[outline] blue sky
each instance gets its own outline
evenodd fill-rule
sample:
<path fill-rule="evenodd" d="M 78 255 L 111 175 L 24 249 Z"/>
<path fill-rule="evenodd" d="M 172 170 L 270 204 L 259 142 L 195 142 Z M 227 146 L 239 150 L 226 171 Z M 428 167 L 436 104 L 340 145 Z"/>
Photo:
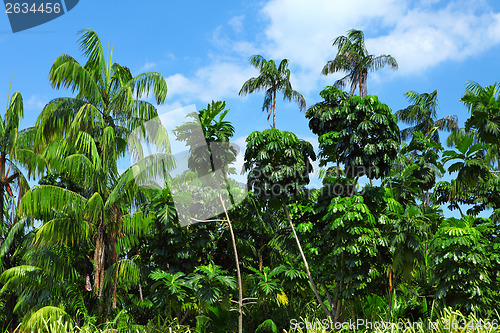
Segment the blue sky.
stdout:
<path fill-rule="evenodd" d="M 230 111 L 228 118 L 236 128 L 235 142 L 241 145 L 251 131 L 269 128 L 265 114 L 261 111 L 263 94 L 259 93 L 239 98 L 238 92 L 244 81 L 257 74 L 247 60 L 252 54 L 262 54 L 266 59 L 290 59 L 293 86 L 305 96 L 308 107 L 320 100 L 319 93 L 324 86 L 333 83 L 342 74 L 322 76 L 320 72 L 324 64 L 335 56 L 336 50 L 331 44 L 334 38 L 353 28 L 364 30 L 369 52 L 373 54 L 391 54 L 399 62 L 399 70 L 394 72 L 388 69 L 369 75 L 367 93 L 376 95 L 395 111 L 408 106 L 404 94 L 408 90 L 423 92 L 437 90 L 440 103 L 439 117 L 456 113 L 462 126 L 469 114 L 459 99 L 463 94 L 467 79 L 487 86 L 497 81 L 500 46 L 500 2 L 492 0 L 448 0 L 355 0 L 347 1 L 331 0 L 211 1 L 99 1 L 81 0 L 73 10 L 55 20 L 23 32 L 12 34 L 6 13 L 0 15 L 0 103 L 6 103 L 10 80 L 13 73 L 13 91 L 21 91 L 25 101 L 24 127 L 33 125 L 43 106 L 53 98 L 72 95 L 69 91 L 51 89 L 48 79 L 48 71 L 59 54 L 68 53 L 83 62 L 77 43 L 77 31 L 90 27 L 98 33 L 104 45 L 113 46 L 114 61 L 131 68 L 134 75 L 145 71 L 157 71 L 165 76 L 168 87 L 166 103 L 158 108 L 161 113 L 192 104 L 201 109 L 212 100 L 225 100 Z M 277 128 L 291 131 L 303 138 L 315 141 L 303 113 L 299 113 L 297 105 L 280 101 L 277 107 Z"/>

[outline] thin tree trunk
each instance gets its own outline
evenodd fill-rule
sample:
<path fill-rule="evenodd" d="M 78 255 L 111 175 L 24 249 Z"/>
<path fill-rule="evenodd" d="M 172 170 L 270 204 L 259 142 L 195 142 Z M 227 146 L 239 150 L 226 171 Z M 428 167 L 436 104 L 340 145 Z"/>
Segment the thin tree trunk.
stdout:
<path fill-rule="evenodd" d="M 362 97 L 363 97 L 363 81 L 362 76 L 363 78 L 363 74 L 361 71 L 359 79 L 359 96 Z"/>
<path fill-rule="evenodd" d="M 242 289 L 242 284 L 240 268 L 236 243 L 234 234 L 231 221 L 230 221 L 227 210 L 225 205 L 219 187 L 218 191 L 219 193 L 219 197 L 225 213 L 227 222 L 229 227 L 232 241 L 235 258 L 237 272 L 238 288 L 238 311 L 239 315 L 238 320 L 238 333 L 242 333 L 243 318 L 242 311 L 243 302 Z"/>
<path fill-rule="evenodd" d="M 143 296 L 142 285 L 140 281 L 139 282 L 139 293 L 141 302 L 143 302 Z"/>
<path fill-rule="evenodd" d="M 367 96 L 367 72 L 363 74 L 363 97 Z"/>
<path fill-rule="evenodd" d="M 4 154 L 0 152 L 0 223 L 4 224 L 4 195 L 5 187 L 4 189 L 5 183 L 4 185 L 5 177 L 5 168 L 6 158 Z"/>
<path fill-rule="evenodd" d="M 330 312 L 322 300 L 318 292 L 309 269 L 308 263 L 305 256 L 296 232 L 292 222 L 286 205 L 285 202 L 282 202 L 285 212 L 287 218 L 293 233 L 295 239 L 305 267 L 312 289 L 320 305 L 327 316 L 331 318 L 331 314 Z"/>
<path fill-rule="evenodd" d="M 328 301 L 330 305 L 330 312 L 333 317 L 335 306 L 335 304 L 331 297 L 331 296 L 325 283 L 322 283 L 324 290 L 325 288 L 325 293 L 327 297 Z"/>
<path fill-rule="evenodd" d="M 334 302 L 336 307 L 334 316 L 333 320 L 335 324 L 338 321 L 340 314 L 342 300 L 339 297 L 339 295 L 342 289 L 343 285 L 343 281 L 341 280 L 342 281 L 337 281 L 336 290 L 337 288 L 337 293 L 336 293 Z"/>
<path fill-rule="evenodd" d="M 274 91 L 273 94 L 273 128 L 276 128 L 275 123 L 275 117 L 276 101 L 276 91 Z"/>
<path fill-rule="evenodd" d="M 339 281 L 336 281 L 335 286 L 334 297 L 331 308 L 332 308 L 332 312 L 333 316 L 334 324 L 337 317 L 338 305 L 338 297 L 340 288 L 339 287 Z M 335 311 L 333 311 L 333 310 L 335 307 Z"/>
<path fill-rule="evenodd" d="M 390 322 L 392 315 L 393 296 L 393 289 L 394 289 L 392 277 L 392 268 L 390 268 L 389 273 L 388 279 L 389 285 L 389 308 L 387 321 Z"/>
<path fill-rule="evenodd" d="M 351 199 L 356 192 L 357 194 L 356 189 L 356 188 L 358 180 L 358 178 L 360 177 L 356 176 L 355 181 L 354 181 L 352 190 L 350 194 L 350 197 Z"/>
<path fill-rule="evenodd" d="M 116 251 L 116 242 L 121 220 L 121 215 L 118 211 L 118 207 L 115 205 L 114 209 L 116 212 L 116 221 L 110 238 L 111 260 L 111 265 L 117 264 L 118 258 Z M 119 265 L 117 265 L 115 274 L 113 282 L 112 301 L 112 308 L 116 310 L 117 304 L 117 293 L 118 281 Z"/>
<path fill-rule="evenodd" d="M 104 227 L 102 223 L 100 223 L 97 229 L 96 240 L 96 246 L 94 254 L 94 283 L 96 296 L 102 297 L 103 291 L 103 276 L 102 272 L 104 267 L 104 261 L 105 257 L 104 250 Z"/>

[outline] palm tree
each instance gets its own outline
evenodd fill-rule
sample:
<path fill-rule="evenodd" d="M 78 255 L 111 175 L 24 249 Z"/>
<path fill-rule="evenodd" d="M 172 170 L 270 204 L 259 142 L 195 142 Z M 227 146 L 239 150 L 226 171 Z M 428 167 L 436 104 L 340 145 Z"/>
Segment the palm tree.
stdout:
<path fill-rule="evenodd" d="M 230 144 L 229 139 L 234 135 L 234 127 L 224 119 L 230 109 L 225 109 L 225 102 L 219 101 L 213 101 L 206 108 L 201 110 L 197 113 L 188 114 L 196 121 L 185 123 L 175 129 L 175 133 L 179 141 L 186 141 L 190 148 L 190 155 L 188 161 L 188 167 L 200 176 L 212 175 L 215 182 L 215 186 L 214 190 L 216 190 L 225 214 L 227 224 L 230 231 L 234 254 L 237 273 L 238 289 L 239 298 L 238 303 L 238 332 L 241 333 L 243 324 L 243 290 L 239 260 L 235 237 L 232 224 L 221 192 L 221 188 L 220 184 L 224 184 L 228 192 L 232 205 L 235 205 L 229 186 L 227 175 L 230 171 L 228 166 L 235 161 L 236 151 Z M 196 134 L 201 126 L 203 137 L 201 138 Z M 200 146 L 200 139 L 203 141 Z M 220 174 L 216 173 L 220 170 Z"/>
<path fill-rule="evenodd" d="M 52 140 L 63 137 L 74 137 L 80 130 L 85 131 L 96 138 L 100 138 L 103 129 L 109 126 L 113 128 L 116 136 L 124 140 L 131 131 L 139 127 L 146 131 L 151 131 L 146 137 L 151 141 L 156 140 L 157 144 L 169 145 L 164 131 L 158 131 L 152 132 L 151 129 L 161 129 L 161 126 L 153 127 L 154 122 L 159 123 L 157 111 L 153 104 L 139 99 L 143 96 L 152 96 L 158 104 L 164 103 L 167 92 L 167 86 L 165 80 L 161 74 L 154 72 L 143 73 L 134 77 L 128 68 L 112 62 L 112 49 L 106 59 L 99 36 L 92 30 L 88 29 L 80 32 L 80 48 L 88 60 L 83 66 L 71 56 L 66 54 L 60 55 L 55 61 L 49 73 L 49 78 L 54 88 L 68 88 L 77 94 L 75 98 L 57 98 L 48 103 L 37 120 L 37 125 L 40 129 L 37 135 L 38 146 L 44 146 Z M 125 151 L 126 145 L 121 141 L 117 141 L 117 150 L 121 156 Z M 148 126 L 144 127 L 144 122 L 148 122 Z"/>
<path fill-rule="evenodd" d="M 18 200 L 30 186 L 19 168 L 26 165 L 26 160 L 27 145 L 29 141 L 29 137 L 32 132 L 31 128 L 20 131 L 19 128 L 20 120 L 24 117 L 23 100 L 20 92 L 15 92 L 8 101 L 6 112 L 4 118 L 0 115 L 0 237 L 0 248 L 3 244 L 4 236 L 9 232 L 16 220 L 14 211 L 12 213 L 10 222 L 7 221 L 5 208 L 7 195 L 13 199 L 17 193 Z M 1 252 L 6 254 L 9 244 L 5 244 Z M 13 189 L 18 191 L 14 194 Z"/>
<path fill-rule="evenodd" d="M 334 60 L 329 60 L 322 70 L 322 75 L 338 72 L 347 72 L 348 74 L 335 82 L 334 86 L 338 88 L 344 88 L 348 83 L 350 87 L 350 95 L 352 96 L 357 88 L 359 88 L 361 98 L 367 95 L 367 78 L 368 72 L 372 72 L 389 65 L 394 71 L 399 67 L 396 61 L 391 55 L 383 55 L 377 56 L 369 54 L 365 46 L 364 35 L 362 31 L 352 29 L 347 32 L 347 36 L 339 36 L 333 41 L 333 46 L 337 46 L 338 50 L 337 54 Z"/>
<path fill-rule="evenodd" d="M 401 139 L 406 140 L 414 132 L 419 131 L 426 135 L 430 134 L 433 128 L 450 132 L 458 129 L 458 117 L 455 115 L 446 116 L 440 119 L 436 119 L 437 115 L 436 110 L 438 105 L 437 92 L 435 89 L 432 93 L 420 93 L 413 91 L 408 91 L 405 94 L 411 105 L 403 109 L 399 110 L 395 113 L 397 120 L 412 126 L 401 131 Z M 434 131 L 431 137 L 434 141 L 439 142 L 439 135 L 438 131 Z"/>
<path fill-rule="evenodd" d="M 144 233 L 150 221 L 150 217 L 135 209 L 146 199 L 140 194 L 134 178 L 138 168 L 135 164 L 120 175 L 117 171 L 116 162 L 118 154 L 116 148 L 119 138 L 112 127 L 108 126 L 103 131 L 103 136 L 96 140 L 87 133 L 80 131 L 75 141 L 61 140 L 54 142 L 43 151 L 53 172 L 65 175 L 79 185 L 79 191 L 52 185 L 41 185 L 31 188 L 23 197 L 19 210 L 21 215 L 44 222 L 34 236 L 33 243 L 35 247 L 59 246 L 78 247 L 88 244 L 89 238 L 94 241 L 94 249 L 93 264 L 94 268 L 93 287 L 95 295 L 101 298 L 104 294 L 105 287 L 111 285 L 112 307 L 116 308 L 118 282 L 125 280 L 134 285 L 139 280 L 138 266 L 123 253 Z M 102 319 L 104 302 L 99 306 L 99 314 Z"/>
<path fill-rule="evenodd" d="M 306 105 L 304 97 L 298 92 L 293 89 L 290 80 L 289 60 L 284 59 L 280 62 L 278 67 L 276 67 L 276 63 L 272 60 L 267 60 L 260 55 L 255 55 L 250 58 L 250 62 L 255 68 L 259 70 L 259 76 L 251 78 L 244 83 L 238 95 L 246 95 L 258 91 L 265 90 L 265 96 L 262 111 L 268 110 L 268 122 L 272 113 L 273 116 L 273 123 L 272 127 L 275 128 L 275 120 L 276 98 L 277 92 L 283 92 L 283 100 L 296 101 L 299 105 L 300 111 L 305 111 Z"/>
<path fill-rule="evenodd" d="M 465 124 L 465 131 L 475 133 L 475 136 L 480 142 L 488 144 L 489 158 L 497 157 L 497 167 L 500 171 L 500 105 L 500 84 L 496 83 L 487 87 L 483 87 L 477 83 L 472 81 L 467 83 L 465 94 L 461 99 L 468 108 L 471 113 L 471 115 Z"/>
<path fill-rule="evenodd" d="M 136 235 L 141 233 L 149 219 L 136 209 L 144 199 L 134 181 L 134 171 L 140 168 L 135 165 L 120 175 L 117 166 L 117 159 L 125 154 L 127 135 L 139 127 L 149 142 L 161 147 L 166 151 L 170 150 L 166 132 L 160 125 L 156 108 L 153 104 L 139 99 L 143 96 L 151 95 L 157 103 L 164 103 L 167 91 L 166 82 L 160 73 L 143 73 L 134 77 L 128 68 L 112 62 L 112 49 L 106 59 L 99 37 L 93 30 L 81 31 L 80 46 L 87 60 L 83 66 L 71 56 L 64 54 L 56 59 L 48 75 L 54 88 L 68 88 L 77 93 L 75 97 L 57 98 L 48 103 L 38 118 L 35 145 L 35 150 L 46 158 L 47 172 L 70 179 L 80 185 L 78 191 L 51 185 L 42 185 L 31 189 L 19 210 L 28 216 L 43 220 L 49 219 L 38 232 L 35 243 L 52 244 L 59 242 L 71 245 L 86 237 L 93 239 L 95 247 L 93 262 L 93 291 L 100 299 L 104 294 L 106 274 L 111 280 L 112 307 L 116 307 L 117 282 L 128 272 L 133 280 L 139 277 L 135 262 L 125 258 L 119 259 L 116 244 L 131 238 L 121 237 L 128 234 Z M 101 319 L 107 298 L 99 304 L 99 312 Z M 128 151 L 132 155 L 141 155 L 142 147 Z"/>

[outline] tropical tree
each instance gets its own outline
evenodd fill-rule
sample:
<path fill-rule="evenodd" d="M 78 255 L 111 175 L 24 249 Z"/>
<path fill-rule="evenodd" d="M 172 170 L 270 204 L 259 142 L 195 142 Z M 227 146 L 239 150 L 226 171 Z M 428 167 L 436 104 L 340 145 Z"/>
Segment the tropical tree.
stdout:
<path fill-rule="evenodd" d="M 247 145 L 245 153 L 245 168 L 248 172 L 248 188 L 253 190 L 258 197 L 268 201 L 275 201 L 282 205 L 285 214 L 287 218 L 308 276 L 310 284 L 318 302 L 326 314 L 330 317 L 330 312 L 319 295 L 300 241 L 290 216 L 287 206 L 289 200 L 300 195 L 303 191 L 304 185 L 309 184 L 309 174 L 312 170 L 311 160 L 315 160 L 316 156 L 310 143 L 299 139 L 292 133 L 271 128 L 262 132 L 253 132 L 246 139 Z"/>
<path fill-rule="evenodd" d="M 40 115 L 36 124 L 39 129 L 37 136 L 37 146 L 42 148 L 52 140 L 64 137 L 70 137 L 75 138 L 79 131 L 84 131 L 96 138 L 101 138 L 103 129 L 110 127 L 114 130 L 115 136 L 121 139 L 116 141 L 116 149 L 120 156 L 124 154 L 126 147 L 123 143 L 129 133 L 135 129 L 140 127 L 149 142 L 153 142 L 162 147 L 168 147 L 168 143 L 166 133 L 160 125 L 156 108 L 153 104 L 138 98 L 151 95 L 158 104 L 164 103 L 167 92 L 167 86 L 165 80 L 161 74 L 153 72 L 143 73 L 136 76 L 132 76 L 130 69 L 112 61 L 113 54 L 112 49 L 106 59 L 102 45 L 98 36 L 92 29 L 80 31 L 80 47 L 87 60 L 85 65 L 81 65 L 75 58 L 66 54 L 60 55 L 53 64 L 49 73 L 49 78 L 53 87 L 58 89 L 67 88 L 76 93 L 75 97 L 56 98 L 47 104 Z M 137 145 L 130 152 L 134 156 L 142 151 L 141 147 Z M 148 121 L 148 127 L 143 125 Z"/>
<path fill-rule="evenodd" d="M 20 209 L 21 214 L 46 222 L 37 233 L 34 245 L 64 244 L 68 246 L 82 242 L 82 237 L 89 237 L 94 241 L 93 270 L 93 286 L 89 283 L 88 289 L 93 289 L 96 296 L 102 299 L 106 287 L 111 285 L 112 307 L 116 307 L 118 282 L 125 277 L 134 281 L 138 281 L 138 266 L 129 258 L 118 258 L 131 247 L 128 243 L 137 241 L 137 235 L 143 232 L 148 220 L 137 208 L 142 199 L 134 180 L 136 166 L 119 175 L 116 160 L 126 152 L 126 135 L 139 126 L 150 141 L 162 147 L 167 152 L 169 148 L 166 133 L 159 125 L 151 131 L 152 126 L 142 127 L 147 120 L 159 124 L 156 108 L 150 103 L 137 99 L 142 96 L 152 94 L 158 103 L 162 103 L 166 95 L 166 82 L 159 73 L 146 73 L 133 77 L 129 69 L 112 62 L 112 50 L 106 60 L 100 40 L 93 30 L 83 30 L 80 45 L 87 61 L 84 67 L 70 55 L 62 55 L 57 58 L 48 74 L 54 88 L 68 88 L 77 93 L 75 98 L 58 98 L 48 103 L 37 120 L 38 129 L 35 142 L 35 151 L 43 157 L 46 169 L 39 168 L 38 172 L 42 175 L 47 172 L 60 179 L 69 179 L 79 185 L 76 191 L 52 185 L 41 185 L 31 189 Z M 107 297 L 99 306 L 99 312 L 102 316 Z M 140 155 L 141 151 L 138 147 L 130 153 Z"/>
<path fill-rule="evenodd" d="M 389 173 L 391 165 L 397 154 L 399 143 L 399 130 L 394 116 L 388 106 L 380 102 L 376 96 L 367 96 L 363 97 L 353 96 L 349 97 L 336 88 L 327 86 L 322 93 L 326 99 L 310 108 L 306 116 L 310 119 L 309 125 L 319 137 L 321 165 L 325 165 L 329 162 L 336 163 L 338 169 L 341 162 L 344 166 L 346 173 L 355 179 L 365 175 L 371 179 L 385 177 Z"/>
<path fill-rule="evenodd" d="M 188 165 L 191 170 L 196 172 L 200 177 L 204 177 L 206 182 L 207 177 L 212 179 L 208 182 L 218 194 L 219 199 L 225 215 L 225 221 L 229 227 L 234 254 L 236 266 L 238 286 L 238 311 L 239 315 L 238 322 L 238 331 L 241 333 L 243 325 L 243 314 L 242 310 L 243 304 L 243 290 L 239 259 L 233 227 L 226 207 L 230 204 L 234 205 L 235 203 L 227 176 L 231 171 L 229 167 L 232 162 L 234 162 L 237 152 L 229 142 L 234 133 L 234 127 L 224 119 L 230 109 L 225 109 L 225 102 L 219 101 L 214 101 L 205 108 L 196 113 L 188 114 L 195 121 L 185 123 L 174 130 L 178 141 L 185 141 L 190 148 L 190 154 L 188 160 Z M 227 205 L 222 195 L 221 184 L 229 196 L 230 202 L 226 200 Z M 202 131 L 200 134 L 200 127 Z"/>
<path fill-rule="evenodd" d="M 495 245 L 487 238 L 495 233 L 495 228 L 489 219 L 475 218 L 468 215 L 460 219 L 448 218 L 437 232 L 433 244 L 433 259 L 435 267 L 435 283 L 437 284 L 436 299 L 445 301 L 445 305 L 455 307 L 469 312 L 476 311 L 485 311 L 493 303 L 494 293 L 491 282 L 495 277 L 494 268 L 499 259 L 498 249 L 494 249 Z"/>
<path fill-rule="evenodd" d="M 338 36 L 332 44 L 338 48 L 337 56 L 332 60 L 328 61 L 322 70 L 322 74 L 325 75 L 337 72 L 347 72 L 348 74 L 335 82 L 334 86 L 338 88 L 343 88 L 348 85 L 350 86 L 350 95 L 352 96 L 358 87 L 361 97 L 367 96 L 367 80 L 368 72 L 372 72 L 389 65 L 395 71 L 398 67 L 397 61 L 391 55 L 383 55 L 377 56 L 369 54 L 365 44 L 363 31 L 352 29 L 347 32 L 347 36 Z"/>
<path fill-rule="evenodd" d="M 41 185 L 33 187 L 24 196 L 19 209 L 21 215 L 44 222 L 35 234 L 32 244 L 36 247 L 56 246 L 85 247 L 89 239 L 93 241 L 93 262 L 88 258 L 93 264 L 93 285 L 87 282 L 87 290 L 93 290 L 98 298 L 104 298 L 99 307 L 99 314 L 103 316 L 104 304 L 111 298 L 113 308 L 116 308 L 118 283 L 137 285 L 139 278 L 139 268 L 127 253 L 128 249 L 138 242 L 138 237 L 146 232 L 150 219 L 136 208 L 146 199 L 140 193 L 134 177 L 140 170 L 136 164 L 119 175 L 116 163 L 118 153 L 116 147 L 121 139 L 115 135 L 114 129 L 109 126 L 103 129 L 103 135 L 96 140 L 87 133 L 80 131 L 75 142 L 63 140 L 53 142 L 43 151 L 52 170 L 59 174 L 64 174 L 80 185 L 76 192 L 69 189 L 52 185 Z"/>
<path fill-rule="evenodd" d="M 19 130 L 20 122 L 24 115 L 23 100 L 20 92 L 15 92 L 7 103 L 7 108 L 4 117 L 0 116 L 0 258 L 2 258 L 0 265 L 0 270 L 10 266 L 9 259 L 4 257 L 9 251 L 15 237 L 16 233 L 20 233 L 24 227 L 24 220 L 19 224 L 17 223 L 17 209 L 20 199 L 29 188 L 29 184 L 20 168 L 23 166 L 26 167 L 30 160 L 30 139 L 33 132 L 32 127 L 25 130 Z M 17 203 L 15 198 L 17 195 Z"/>
<path fill-rule="evenodd" d="M 283 59 L 276 68 L 275 60 L 267 60 L 260 55 L 255 55 L 250 58 L 250 62 L 255 68 L 259 70 L 259 76 L 251 78 L 245 82 L 239 92 L 239 95 L 244 95 L 259 91 L 265 90 L 265 96 L 262 111 L 267 110 L 268 112 L 268 122 L 272 113 L 273 117 L 272 129 L 276 127 L 275 121 L 276 99 L 277 92 L 283 92 L 283 100 L 296 101 L 299 105 L 299 109 L 305 112 L 306 104 L 304 97 L 298 92 L 293 89 L 290 80 L 290 70 L 288 69 L 289 63 L 288 59 Z"/>
<path fill-rule="evenodd" d="M 361 196 L 355 195 L 351 197 L 334 197 L 328 205 L 322 219 L 325 223 L 319 225 L 321 236 L 319 242 L 325 245 L 318 249 L 318 254 L 332 264 L 335 287 L 332 309 L 334 323 L 338 320 L 346 301 L 353 302 L 355 297 L 366 293 L 366 289 L 381 273 L 377 268 L 377 262 L 376 258 L 379 254 L 378 246 L 383 244 L 384 240 L 381 233 L 380 227 Z"/>
<path fill-rule="evenodd" d="M 500 84 L 496 83 L 492 85 L 483 88 L 482 86 L 475 82 L 468 82 L 464 96 L 461 99 L 468 108 L 471 115 L 464 125 L 467 132 L 476 131 L 477 138 L 483 143 L 487 144 L 496 149 L 493 154 L 497 159 L 497 167 L 500 171 L 500 94 Z"/>
<path fill-rule="evenodd" d="M 419 131 L 426 135 L 430 134 L 432 132 L 432 139 L 437 142 L 439 142 L 439 135 L 438 131 L 431 131 L 434 128 L 450 132 L 458 129 L 458 117 L 455 115 L 449 115 L 437 120 L 437 112 L 436 112 L 438 104 L 437 95 L 437 90 L 432 91 L 434 92 L 421 94 L 414 91 L 409 91 L 404 94 L 412 105 L 397 111 L 395 114 L 397 120 L 409 125 L 414 125 L 411 127 L 401 130 L 401 139 L 406 140 L 414 132 Z"/>

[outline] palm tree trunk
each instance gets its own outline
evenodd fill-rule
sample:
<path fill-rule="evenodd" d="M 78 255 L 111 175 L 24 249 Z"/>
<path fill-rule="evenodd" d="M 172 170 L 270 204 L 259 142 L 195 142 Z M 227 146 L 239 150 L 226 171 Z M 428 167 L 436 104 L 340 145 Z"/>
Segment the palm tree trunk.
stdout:
<path fill-rule="evenodd" d="M 367 73 L 365 73 L 364 78 L 364 84 L 363 95 L 364 97 L 367 96 Z"/>
<path fill-rule="evenodd" d="M 301 245 L 294 227 L 292 222 L 286 205 L 285 202 L 282 202 L 285 212 L 287 218 L 291 228 L 298 247 L 300 253 L 310 282 L 312 289 L 315 295 L 318 302 L 327 316 L 331 318 L 331 314 L 330 312 L 322 300 L 319 294 L 309 269 L 308 263 L 303 251 Z"/>
<path fill-rule="evenodd" d="M 275 116 L 276 100 L 276 91 L 274 91 L 273 94 L 273 102 L 272 106 L 273 110 L 273 128 L 277 127 L 275 125 Z"/>
<path fill-rule="evenodd" d="M 238 254 L 236 245 L 235 238 L 231 222 L 229 218 L 227 210 L 225 205 L 219 187 L 218 191 L 219 193 L 219 197 L 225 213 L 227 222 L 229 227 L 232 241 L 235 258 L 236 267 L 237 271 L 238 289 L 238 333 L 242 333 L 243 320 L 242 309 L 243 304 L 242 287 L 242 282 L 239 261 Z"/>
<path fill-rule="evenodd" d="M 119 212 L 117 214 L 116 220 L 109 244 L 111 251 L 111 265 L 118 263 L 118 257 L 116 251 L 116 243 L 118 232 L 120 226 L 121 216 Z M 117 265 L 115 274 L 113 282 L 112 301 L 112 308 L 116 310 L 117 304 L 117 293 L 118 281 L 119 265 Z M 114 209 L 117 211 L 118 209 L 115 205 Z"/>
<path fill-rule="evenodd" d="M 359 78 L 359 95 L 360 97 L 364 97 L 363 94 L 363 74 L 361 71 Z"/>
<path fill-rule="evenodd" d="M 4 212 L 4 195 L 5 187 L 4 189 L 5 183 L 4 185 L 5 177 L 5 168 L 6 158 L 4 154 L 0 152 L 0 223 L 3 224 Z"/>
<path fill-rule="evenodd" d="M 102 223 L 100 223 L 97 229 L 96 240 L 96 246 L 94 254 L 94 283 L 96 296 L 102 297 L 103 291 L 103 274 L 105 254 L 104 253 L 104 227 Z"/>

